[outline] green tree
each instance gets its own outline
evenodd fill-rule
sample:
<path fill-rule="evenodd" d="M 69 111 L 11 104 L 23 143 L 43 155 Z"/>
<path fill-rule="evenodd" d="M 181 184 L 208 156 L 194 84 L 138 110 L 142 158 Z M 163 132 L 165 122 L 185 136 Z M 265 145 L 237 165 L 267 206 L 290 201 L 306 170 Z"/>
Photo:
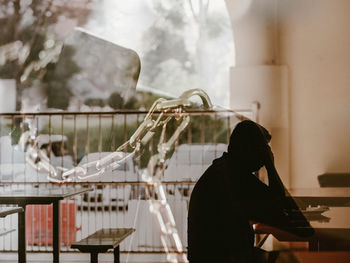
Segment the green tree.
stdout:
<path fill-rule="evenodd" d="M 136 97 L 130 97 L 126 102 L 123 107 L 125 109 L 137 109 L 137 103 L 138 101 Z"/>
<path fill-rule="evenodd" d="M 105 106 L 105 101 L 103 99 L 99 98 L 89 98 L 85 100 L 84 103 L 85 105 L 92 106 L 97 106 L 101 107 Z"/>
<path fill-rule="evenodd" d="M 149 92 L 145 92 L 139 91 L 138 92 L 140 96 L 140 100 L 139 98 L 136 105 L 136 108 L 140 109 L 149 110 L 155 101 L 161 97 L 157 95 Z M 164 99 L 164 96 L 163 97 Z"/>
<path fill-rule="evenodd" d="M 47 92 L 47 103 L 48 107 L 53 108 L 64 109 L 62 110 L 67 109 L 67 108 L 69 104 L 69 98 L 71 94 L 70 90 L 66 89 L 63 83 L 62 83 L 58 81 L 50 81 L 50 87 Z"/>
<path fill-rule="evenodd" d="M 47 107 L 50 108 L 67 109 L 72 94 L 67 84 L 69 78 L 80 71 L 79 67 L 72 59 L 75 52 L 73 46 L 65 46 L 60 55 L 59 60 L 55 63 L 51 63 L 47 65 L 45 74 L 42 81 L 44 85 L 46 93 L 47 99 Z"/>
<path fill-rule="evenodd" d="M 124 100 L 120 94 L 119 92 L 113 92 L 110 96 L 108 100 L 108 104 L 111 108 L 116 109 L 122 109 L 124 105 Z"/>

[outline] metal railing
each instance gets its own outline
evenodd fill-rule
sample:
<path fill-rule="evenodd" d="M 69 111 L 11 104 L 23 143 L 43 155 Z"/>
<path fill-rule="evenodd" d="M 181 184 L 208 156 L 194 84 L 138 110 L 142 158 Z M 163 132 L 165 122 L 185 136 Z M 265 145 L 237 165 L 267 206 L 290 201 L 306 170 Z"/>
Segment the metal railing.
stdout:
<path fill-rule="evenodd" d="M 0 113 L 0 190 L 28 187 L 48 187 L 52 184 L 46 181 L 46 176 L 34 170 L 25 163 L 25 153 L 20 150 L 17 144 L 26 129 L 23 119 L 32 118 L 41 137 L 40 147 L 46 149 L 51 161 L 58 165 L 70 168 L 91 157 L 93 153 L 101 154 L 114 151 L 120 145 L 125 142 L 142 121 L 147 112 L 139 111 L 116 111 L 112 112 L 54 112 L 32 113 Z M 63 184 L 59 187 L 81 187 L 81 185 L 92 187 L 94 191 L 61 202 L 61 251 L 71 251 L 70 244 L 85 237 L 103 227 L 133 227 L 137 230 L 121 246 L 121 251 L 137 253 L 154 252 L 163 252 L 159 235 L 159 230 L 149 211 L 149 200 L 153 194 L 151 189 L 146 195 L 146 185 L 141 176 L 145 161 L 156 150 L 152 140 L 146 152 L 120 169 L 117 176 L 112 175 L 95 179 L 91 182 Z M 187 211 L 190 194 L 197 179 L 178 172 L 186 169 L 190 174 L 200 175 L 209 164 L 207 159 L 219 157 L 229 140 L 231 130 L 238 121 L 234 114 L 238 113 L 257 121 L 257 104 L 253 104 L 251 109 L 232 111 L 190 111 L 191 121 L 189 125 L 176 143 L 175 148 L 168 157 L 168 167 L 165 171 L 164 182 L 168 201 L 173 212 L 180 237 L 184 245 L 187 245 Z M 27 207 L 26 229 L 27 233 L 27 251 L 38 252 L 52 251 L 52 209 L 48 206 L 31 205 Z M 17 251 L 17 215 L 12 215 L 0 220 L 0 228 L 14 228 L 16 231 L 0 237 L 0 251 Z M 176 126 L 176 122 L 169 124 L 171 133 L 171 125 Z"/>

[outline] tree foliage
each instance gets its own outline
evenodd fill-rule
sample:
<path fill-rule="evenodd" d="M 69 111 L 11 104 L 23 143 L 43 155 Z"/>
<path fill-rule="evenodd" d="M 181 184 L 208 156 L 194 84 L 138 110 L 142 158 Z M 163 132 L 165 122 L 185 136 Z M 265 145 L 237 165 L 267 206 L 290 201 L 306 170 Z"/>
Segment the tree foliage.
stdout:
<path fill-rule="evenodd" d="M 85 100 L 84 103 L 85 105 L 92 106 L 97 106 L 101 107 L 105 106 L 105 101 L 103 99 L 99 98 L 89 98 Z"/>
<path fill-rule="evenodd" d="M 123 107 L 125 108 L 123 109 L 137 109 L 138 102 L 137 98 L 133 96 L 134 97 L 130 97 L 125 103 Z"/>
<path fill-rule="evenodd" d="M 124 100 L 122 96 L 121 96 L 119 92 L 115 92 L 111 94 L 108 100 L 108 104 L 111 108 L 116 109 L 122 109 L 124 105 Z"/>
<path fill-rule="evenodd" d="M 67 108 L 69 104 L 69 99 L 72 95 L 69 89 L 67 89 L 63 82 L 52 80 L 51 80 L 48 87 L 47 94 L 47 104 L 49 108 L 63 109 L 63 110 L 67 109 Z"/>
<path fill-rule="evenodd" d="M 79 66 L 71 59 L 74 54 L 74 48 L 69 45 L 65 46 L 60 55 L 59 60 L 55 63 L 50 63 L 46 68 L 46 73 L 42 81 L 45 88 L 47 99 L 47 107 L 50 108 L 67 109 L 72 93 L 68 87 L 67 83 L 71 76 L 72 76 L 80 71 Z"/>
<path fill-rule="evenodd" d="M 21 98 L 23 89 L 31 86 L 32 79 L 29 78 L 26 83 L 21 82 L 21 77 L 27 68 L 32 62 L 40 60 L 39 54 L 43 50 L 44 42 L 48 39 L 48 33 L 52 33 L 49 37 L 54 39 L 52 27 L 57 23 L 59 19 L 66 18 L 76 19 L 78 24 L 84 23 L 90 11 L 88 4 L 93 0 L 84 0 L 79 3 L 81 5 L 70 5 L 68 1 L 64 2 L 60 0 L 50 0 L 46 1 L 36 0 L 1 0 L 0 9 L 0 46 L 18 41 L 20 41 L 24 46 L 28 47 L 29 53 L 25 61 L 20 63 L 18 60 L 11 61 L 0 67 L 0 78 L 12 78 L 16 80 L 17 91 L 16 98 L 17 103 L 16 107 L 19 111 L 21 104 Z M 42 79 L 46 72 L 45 68 L 36 74 L 30 77 L 37 79 Z M 55 83 L 52 89 L 58 89 L 59 84 Z M 60 96 L 63 94 L 69 94 L 65 90 Z M 52 91 L 47 93 L 52 93 Z"/>
<path fill-rule="evenodd" d="M 192 69 L 185 62 L 190 60 L 190 55 L 186 47 L 185 40 L 183 36 L 183 30 L 186 24 L 186 18 L 184 15 L 184 5 L 183 1 L 158 1 L 154 3 L 154 10 L 157 14 L 158 19 L 155 20 L 155 21 L 145 33 L 143 37 L 145 52 L 143 59 L 143 72 L 146 83 L 150 87 L 162 90 L 162 85 L 158 86 L 158 82 L 155 82 L 159 74 L 159 66 L 163 63 L 169 60 L 173 61 L 177 61 L 180 65 L 182 73 L 189 74 Z"/>

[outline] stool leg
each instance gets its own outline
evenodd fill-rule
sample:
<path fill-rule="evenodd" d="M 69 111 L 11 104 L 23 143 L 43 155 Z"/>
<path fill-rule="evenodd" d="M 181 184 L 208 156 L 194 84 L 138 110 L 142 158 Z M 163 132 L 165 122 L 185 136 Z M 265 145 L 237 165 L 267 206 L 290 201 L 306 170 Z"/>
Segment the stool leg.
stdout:
<path fill-rule="evenodd" d="M 90 255 L 90 262 L 93 263 L 98 263 L 98 253 L 96 252 L 91 252 Z"/>
<path fill-rule="evenodd" d="M 114 263 L 120 263 L 119 254 L 119 247 L 118 245 L 115 249 L 114 247 Z"/>

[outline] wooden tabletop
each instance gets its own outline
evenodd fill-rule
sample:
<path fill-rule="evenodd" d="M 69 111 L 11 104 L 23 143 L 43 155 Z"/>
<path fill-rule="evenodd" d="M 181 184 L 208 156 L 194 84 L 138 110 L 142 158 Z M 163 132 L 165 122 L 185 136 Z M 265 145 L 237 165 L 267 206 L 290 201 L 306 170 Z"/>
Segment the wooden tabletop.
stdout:
<path fill-rule="evenodd" d="M 346 229 L 350 230 L 350 207 L 330 207 L 330 209 L 322 214 L 325 218 L 329 218 L 329 220 L 323 220 L 317 221 L 319 220 L 310 221 L 311 226 L 316 229 L 342 229 L 346 230 Z"/>
<path fill-rule="evenodd" d="M 310 225 L 315 231 L 314 235 L 307 237 L 300 237 L 293 234 L 293 230 L 290 232 L 279 229 L 275 227 L 265 225 L 259 223 L 255 225 L 255 229 L 256 233 L 268 233 L 274 236 L 280 241 L 321 241 L 323 245 L 323 248 L 332 250 L 338 246 L 339 247 L 348 249 L 350 246 L 350 207 L 331 207 L 328 211 L 322 213 L 323 219 L 318 221 L 319 220 L 310 221 Z"/>
<path fill-rule="evenodd" d="M 314 219 L 309 220 L 309 222 L 312 228 L 317 229 L 340 229 L 349 230 L 350 232 L 350 207 L 330 207 L 328 211 L 326 211 L 319 215 L 319 217 L 314 217 Z M 261 224 L 257 224 L 258 226 L 263 225 Z M 308 216 L 305 217 L 308 218 Z"/>
<path fill-rule="evenodd" d="M 16 213 L 23 212 L 23 208 L 21 207 L 0 207 L 0 217 L 2 218 L 7 216 L 8 215 Z"/>
<path fill-rule="evenodd" d="M 296 188 L 288 189 L 288 191 L 295 200 L 300 201 L 305 204 L 314 206 L 321 205 L 325 205 L 335 207 L 337 206 L 342 207 L 350 207 L 350 188 L 348 187 L 341 188 L 335 187 L 322 187 L 317 188 Z"/>
<path fill-rule="evenodd" d="M 30 187 L 32 188 L 16 189 L 10 190 L 0 191 L 0 203 L 11 203 L 24 202 L 29 203 L 36 202 L 40 202 L 44 201 L 51 202 L 54 200 L 60 200 L 79 194 L 93 190 L 90 188 L 84 188 L 62 187 L 56 187 L 40 188 Z"/>

